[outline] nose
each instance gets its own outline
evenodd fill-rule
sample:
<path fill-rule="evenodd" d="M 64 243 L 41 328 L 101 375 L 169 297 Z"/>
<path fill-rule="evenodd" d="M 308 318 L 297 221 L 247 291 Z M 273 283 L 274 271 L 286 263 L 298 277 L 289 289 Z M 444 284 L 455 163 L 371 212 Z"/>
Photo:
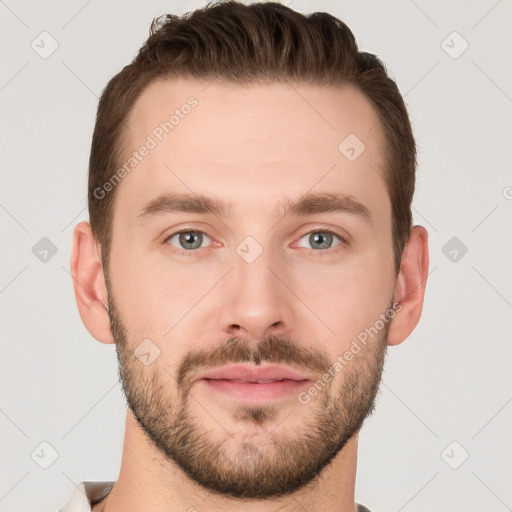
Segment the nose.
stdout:
<path fill-rule="evenodd" d="M 285 266 L 274 257 L 270 250 L 264 250 L 255 261 L 249 262 L 237 254 L 234 255 L 233 262 L 234 267 L 224 285 L 222 295 L 222 304 L 219 317 L 221 322 L 220 329 L 230 336 L 240 336 L 250 339 L 259 340 L 271 335 L 281 335 L 290 333 L 294 325 L 296 308 L 294 295 L 286 286 L 287 279 Z"/>

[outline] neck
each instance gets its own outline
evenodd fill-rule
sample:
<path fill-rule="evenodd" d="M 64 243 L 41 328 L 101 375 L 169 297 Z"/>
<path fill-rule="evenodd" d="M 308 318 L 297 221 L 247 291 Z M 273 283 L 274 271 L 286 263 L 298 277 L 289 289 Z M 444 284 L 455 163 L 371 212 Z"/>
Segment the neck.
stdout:
<path fill-rule="evenodd" d="M 119 477 L 113 489 L 104 501 L 92 510 L 96 512 L 140 512 L 144 510 L 155 512 L 195 511 L 208 512 L 223 512 L 240 511 L 242 503 L 244 512 L 272 512 L 280 510 L 317 512 L 328 510 L 335 512 L 354 512 L 356 508 L 354 501 L 354 493 L 357 457 L 357 436 L 353 436 L 328 467 L 324 469 L 314 482 L 290 495 L 266 500 L 240 500 L 229 497 L 220 497 L 191 480 L 179 467 L 164 457 L 158 449 L 149 440 L 128 408 L 122 461 Z"/>

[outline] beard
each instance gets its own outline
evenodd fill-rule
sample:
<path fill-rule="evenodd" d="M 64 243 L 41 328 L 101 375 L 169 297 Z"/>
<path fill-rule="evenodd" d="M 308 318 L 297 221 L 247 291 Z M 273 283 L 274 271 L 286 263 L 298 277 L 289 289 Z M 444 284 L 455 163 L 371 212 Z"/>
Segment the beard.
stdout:
<path fill-rule="evenodd" d="M 265 362 L 312 370 L 320 379 L 334 364 L 320 351 L 299 346 L 287 337 L 269 336 L 257 344 L 234 336 L 211 350 L 193 349 L 175 366 L 176 398 L 172 398 L 169 389 L 169 371 L 155 363 L 145 367 L 134 355 L 133 350 L 138 342 L 130 338 L 109 290 L 109 316 L 119 364 L 119 375 L 128 406 L 147 437 L 165 458 L 176 465 L 197 484 L 214 493 L 244 499 L 268 499 L 290 494 L 313 482 L 360 429 L 364 421 L 373 412 L 386 354 L 389 323 L 355 355 L 353 359 L 307 404 L 297 402 L 297 408 L 301 407 L 298 423 L 293 423 L 293 410 L 278 424 L 277 419 L 282 413 L 283 405 L 236 405 L 231 414 L 232 421 L 247 428 L 236 439 L 219 424 L 216 433 L 205 426 L 205 422 L 194 414 L 194 409 L 213 416 L 191 393 L 191 378 L 200 369 L 207 369 L 227 363 L 251 363 L 258 365 Z M 292 428 L 280 434 L 277 427 L 284 423 Z M 211 401 L 207 406 L 215 413 Z"/>

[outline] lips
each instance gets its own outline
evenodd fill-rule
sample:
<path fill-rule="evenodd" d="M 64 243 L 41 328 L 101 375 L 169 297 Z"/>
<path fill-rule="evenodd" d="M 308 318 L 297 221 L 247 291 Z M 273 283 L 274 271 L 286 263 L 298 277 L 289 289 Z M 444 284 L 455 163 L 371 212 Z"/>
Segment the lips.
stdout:
<path fill-rule="evenodd" d="M 296 381 L 306 381 L 311 380 L 312 376 L 291 368 L 283 366 L 267 366 L 261 367 L 242 365 L 233 365 L 219 368 L 203 372 L 196 377 L 196 381 L 205 379 L 210 380 L 228 380 L 237 383 L 258 383 L 262 384 L 285 380 Z"/>
<path fill-rule="evenodd" d="M 295 396 L 311 382 L 312 376 L 291 368 L 283 366 L 266 366 L 262 367 L 243 365 L 233 365 L 210 370 L 198 374 L 194 382 L 208 392 L 239 403 L 252 404 L 267 403 L 271 400 L 280 400 L 289 399 Z"/>

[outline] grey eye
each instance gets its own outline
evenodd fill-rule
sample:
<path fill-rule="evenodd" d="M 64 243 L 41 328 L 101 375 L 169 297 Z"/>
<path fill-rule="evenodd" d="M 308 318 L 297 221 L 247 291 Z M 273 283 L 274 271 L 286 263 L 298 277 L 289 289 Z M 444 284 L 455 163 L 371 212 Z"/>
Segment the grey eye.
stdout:
<path fill-rule="evenodd" d="M 306 239 L 310 246 L 309 248 L 322 250 L 329 249 L 333 247 L 333 243 L 334 237 L 341 241 L 339 236 L 329 231 L 315 230 L 315 231 L 308 233 L 301 238 L 301 240 Z"/>
<path fill-rule="evenodd" d="M 210 238 L 200 231 L 189 230 L 176 233 L 168 238 L 167 242 L 178 249 L 187 250 L 192 250 L 197 249 L 202 247 L 205 240 Z M 178 246 L 171 241 L 177 239 Z"/>

